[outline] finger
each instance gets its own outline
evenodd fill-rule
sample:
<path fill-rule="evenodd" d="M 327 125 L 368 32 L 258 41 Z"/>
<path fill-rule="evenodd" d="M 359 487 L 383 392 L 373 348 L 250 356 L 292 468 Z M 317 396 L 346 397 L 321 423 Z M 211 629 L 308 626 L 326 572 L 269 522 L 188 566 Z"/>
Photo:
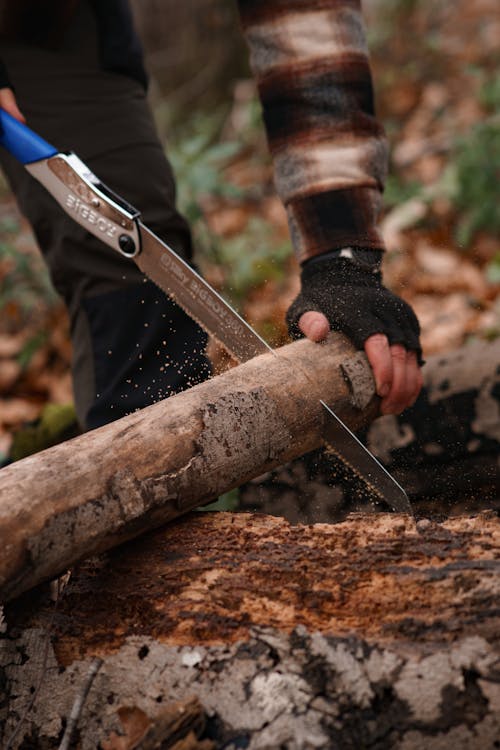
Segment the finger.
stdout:
<path fill-rule="evenodd" d="M 408 371 L 408 352 L 402 344 L 395 344 L 390 347 L 390 353 L 392 361 L 393 371 L 393 377 L 389 394 L 383 400 L 381 404 L 381 410 L 382 414 L 397 414 L 404 410 L 408 404 L 415 387 L 413 381 L 410 382 L 410 375 Z"/>
<path fill-rule="evenodd" d="M 377 394 L 382 398 L 387 397 L 390 392 L 393 378 L 393 366 L 391 353 L 387 337 L 383 334 L 374 334 L 367 339 L 364 345 L 365 351 L 373 371 L 376 387 Z"/>
<path fill-rule="evenodd" d="M 2 88 L 0 91 L 0 107 L 10 114 L 14 118 L 24 123 L 27 121 L 24 116 L 18 107 L 17 102 L 12 89 L 8 88 Z"/>
<path fill-rule="evenodd" d="M 330 330 L 330 326 L 327 317 L 321 313 L 313 311 L 308 311 L 301 316 L 298 322 L 299 328 L 307 338 L 315 342 L 320 342 L 326 338 Z"/>
<path fill-rule="evenodd" d="M 419 366 L 416 352 L 412 351 L 408 353 L 409 377 L 414 386 L 409 399 L 409 406 L 413 405 L 417 399 L 423 385 L 423 376 L 421 367 Z"/>

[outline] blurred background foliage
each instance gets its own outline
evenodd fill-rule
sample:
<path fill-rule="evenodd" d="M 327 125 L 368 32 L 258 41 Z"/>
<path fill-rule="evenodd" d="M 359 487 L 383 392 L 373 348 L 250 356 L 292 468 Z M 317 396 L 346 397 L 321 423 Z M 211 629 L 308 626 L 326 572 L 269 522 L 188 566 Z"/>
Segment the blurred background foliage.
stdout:
<path fill-rule="evenodd" d="M 500 3 L 492 0 L 365 0 L 364 7 L 372 61 L 378 114 L 387 131 L 392 152 L 382 225 L 388 249 L 385 267 L 386 283 L 413 304 L 421 320 L 425 353 L 455 348 L 477 336 L 499 335 L 500 230 Z M 251 74 L 234 0 L 131 0 L 151 77 L 150 98 L 158 128 L 177 176 L 179 205 L 191 222 L 200 266 L 208 279 L 226 295 L 274 345 L 286 341 L 283 314 L 298 289 L 298 273 L 289 242 L 284 211 L 274 191 L 271 164 L 260 117 L 260 107 Z M 39 414 L 45 403 L 71 400 L 67 320 L 60 301 L 53 291 L 29 230 L 19 216 L 5 183 L 0 186 L 0 452 L 17 424 Z"/>

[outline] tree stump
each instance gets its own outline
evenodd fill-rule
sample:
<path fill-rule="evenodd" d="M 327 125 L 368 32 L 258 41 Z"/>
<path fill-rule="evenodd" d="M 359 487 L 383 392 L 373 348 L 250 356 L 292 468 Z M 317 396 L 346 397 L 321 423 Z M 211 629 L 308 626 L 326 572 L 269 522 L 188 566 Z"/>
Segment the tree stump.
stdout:
<path fill-rule="evenodd" d="M 7 628 L 1 639 L 3 682 L 11 703 L 2 702 L 2 748 L 16 732 L 9 748 L 57 748 L 76 697 L 81 692 L 94 659 L 101 660 L 75 731 L 73 747 L 83 750 L 176 746 L 160 732 L 175 713 L 171 701 L 189 703 L 195 695 L 207 713 L 205 730 L 185 742 L 211 742 L 215 748 L 260 750 L 321 748 L 394 750 L 495 750 L 500 736 L 500 599 L 499 520 L 493 512 L 438 523 L 390 514 L 355 515 L 338 524 L 291 525 L 282 519 L 252 514 L 197 513 L 79 565 L 56 603 L 49 603 L 43 591 L 27 594 L 6 607 Z M 130 726 L 156 737 L 156 745 L 133 745 Z"/>

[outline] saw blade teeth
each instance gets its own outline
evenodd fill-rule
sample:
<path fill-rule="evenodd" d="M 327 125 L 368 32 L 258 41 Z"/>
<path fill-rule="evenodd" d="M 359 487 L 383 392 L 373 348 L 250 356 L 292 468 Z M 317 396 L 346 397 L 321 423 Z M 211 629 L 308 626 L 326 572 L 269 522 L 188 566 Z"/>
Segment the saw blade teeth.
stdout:
<path fill-rule="evenodd" d="M 325 441 L 324 443 L 327 454 L 332 454 L 357 477 L 358 477 L 367 488 L 379 498 L 385 502 L 386 502 L 385 498 L 378 488 L 374 485 L 349 461 L 344 457 L 342 453 L 337 450 L 332 444 Z"/>
<path fill-rule="evenodd" d="M 206 333 L 210 336 L 234 359 L 240 363 L 241 360 L 234 352 L 202 321 L 195 315 L 192 312 L 186 305 L 182 304 L 173 293 L 163 288 L 158 282 L 153 279 L 146 277 L 154 283 L 161 292 L 165 294 L 193 320 Z"/>

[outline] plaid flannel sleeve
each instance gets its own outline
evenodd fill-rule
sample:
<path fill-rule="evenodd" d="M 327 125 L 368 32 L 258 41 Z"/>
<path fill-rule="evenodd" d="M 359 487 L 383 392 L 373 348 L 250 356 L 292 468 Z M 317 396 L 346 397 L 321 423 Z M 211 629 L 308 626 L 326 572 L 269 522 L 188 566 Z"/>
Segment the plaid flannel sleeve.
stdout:
<path fill-rule="evenodd" d="M 384 133 L 374 114 L 372 82 L 360 4 L 360 0 L 239 0 L 240 14 L 245 35 L 250 51 L 250 63 L 257 81 L 270 148 L 273 157 L 277 190 L 286 208 L 293 243 L 300 262 L 339 247 L 353 246 L 383 249 L 383 241 L 377 226 L 387 162 L 387 145 Z"/>

